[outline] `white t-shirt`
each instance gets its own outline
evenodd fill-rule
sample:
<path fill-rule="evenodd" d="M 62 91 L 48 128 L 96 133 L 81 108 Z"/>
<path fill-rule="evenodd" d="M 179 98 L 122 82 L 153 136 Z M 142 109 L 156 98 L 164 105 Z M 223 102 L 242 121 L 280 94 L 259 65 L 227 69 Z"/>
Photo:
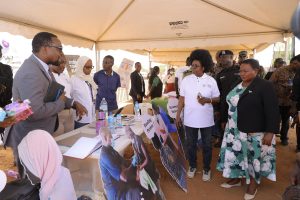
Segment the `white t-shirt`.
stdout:
<path fill-rule="evenodd" d="M 84 115 L 80 121 L 78 121 L 76 116 L 76 112 L 74 110 L 74 117 L 75 121 L 82 123 L 90 123 L 94 121 L 95 117 L 95 108 L 94 104 L 92 100 L 91 91 L 89 87 L 86 82 L 79 78 L 75 76 L 72 76 L 71 78 L 71 82 L 72 88 L 71 95 L 74 100 L 79 102 L 80 103 L 87 109 L 88 113 L 87 115 Z M 95 94 L 93 94 L 93 97 L 95 97 Z"/>
<path fill-rule="evenodd" d="M 195 128 L 203 128 L 210 127 L 214 125 L 214 117 L 213 108 L 212 104 L 207 103 L 203 105 L 200 104 L 197 99 L 198 93 L 200 92 L 202 96 L 208 98 L 212 98 L 219 97 L 220 93 L 216 82 L 214 78 L 204 73 L 202 77 L 198 77 L 193 74 L 186 76 L 182 81 L 180 89 L 180 96 L 183 96 L 185 101 L 184 110 L 184 125 Z"/>
<path fill-rule="evenodd" d="M 56 81 L 60 84 L 64 86 L 65 87 L 64 92 L 65 90 L 65 96 L 69 98 L 71 98 L 71 85 L 69 76 L 63 73 L 62 73 L 58 75 L 57 73 L 53 73 L 54 76 Z"/>
<path fill-rule="evenodd" d="M 178 68 L 175 73 L 175 78 L 178 78 L 178 85 L 179 89 L 181 87 L 181 83 L 183 78 L 183 74 L 186 70 L 190 69 L 190 66 L 185 66 Z"/>

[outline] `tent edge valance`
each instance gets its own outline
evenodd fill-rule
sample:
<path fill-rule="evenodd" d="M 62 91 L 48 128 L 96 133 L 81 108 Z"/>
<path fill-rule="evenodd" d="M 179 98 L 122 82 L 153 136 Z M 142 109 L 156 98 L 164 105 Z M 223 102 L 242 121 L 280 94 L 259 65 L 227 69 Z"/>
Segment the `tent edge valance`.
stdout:
<path fill-rule="evenodd" d="M 95 43 L 93 40 L 61 31 L 50 28 L 37 25 L 18 21 L 6 18 L 0 16 L 0 31 L 3 32 L 7 32 L 16 35 L 20 35 L 26 38 L 31 39 L 33 38 L 35 34 L 39 32 L 44 31 L 50 32 L 57 35 L 59 37 L 63 44 L 68 45 L 79 47 L 82 47 L 92 49 Z"/>

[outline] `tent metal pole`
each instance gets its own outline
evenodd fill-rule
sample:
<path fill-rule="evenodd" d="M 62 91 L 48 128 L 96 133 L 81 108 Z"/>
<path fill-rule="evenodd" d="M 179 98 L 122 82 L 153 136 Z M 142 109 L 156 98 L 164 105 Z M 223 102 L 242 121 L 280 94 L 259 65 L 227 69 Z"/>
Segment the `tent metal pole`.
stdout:
<path fill-rule="evenodd" d="M 288 40 L 287 38 L 284 42 L 285 46 L 285 52 L 284 59 L 287 63 L 288 59 Z"/>
<path fill-rule="evenodd" d="M 294 57 L 296 53 L 295 50 L 295 36 L 293 36 L 292 39 L 292 57 Z"/>
<path fill-rule="evenodd" d="M 100 70 L 100 54 L 101 50 L 98 50 L 95 45 L 95 52 L 96 66 L 96 72 Z"/>
<path fill-rule="evenodd" d="M 151 51 L 148 51 L 148 55 L 149 65 L 149 73 L 151 69 L 152 60 L 151 62 Z"/>
<path fill-rule="evenodd" d="M 256 54 L 256 48 L 254 48 L 253 51 L 253 58 L 255 58 Z"/>

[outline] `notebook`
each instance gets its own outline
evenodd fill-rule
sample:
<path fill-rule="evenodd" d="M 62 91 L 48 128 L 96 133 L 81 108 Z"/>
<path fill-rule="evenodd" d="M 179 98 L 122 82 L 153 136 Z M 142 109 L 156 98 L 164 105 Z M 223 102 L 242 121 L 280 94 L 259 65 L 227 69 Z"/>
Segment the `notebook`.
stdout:
<path fill-rule="evenodd" d="M 87 157 L 102 146 L 101 140 L 100 137 L 89 138 L 87 137 L 80 137 L 75 143 L 68 151 L 63 154 L 65 156 L 77 158 L 79 159 L 83 159 Z"/>
<path fill-rule="evenodd" d="M 53 102 L 57 100 L 61 95 L 64 91 L 64 86 L 60 84 L 55 81 L 52 81 L 49 86 L 47 92 L 47 93 L 44 99 L 44 102 Z"/>

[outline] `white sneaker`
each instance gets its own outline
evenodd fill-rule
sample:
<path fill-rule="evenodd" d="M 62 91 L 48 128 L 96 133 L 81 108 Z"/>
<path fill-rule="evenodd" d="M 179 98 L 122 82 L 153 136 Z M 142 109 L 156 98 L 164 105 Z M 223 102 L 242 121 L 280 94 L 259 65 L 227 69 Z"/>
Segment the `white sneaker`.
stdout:
<path fill-rule="evenodd" d="M 205 181 L 210 181 L 211 179 L 211 170 L 207 171 L 203 170 L 202 180 Z"/>
<path fill-rule="evenodd" d="M 193 178 L 195 174 L 196 170 L 196 168 L 189 167 L 189 169 L 187 173 L 188 178 Z"/>

